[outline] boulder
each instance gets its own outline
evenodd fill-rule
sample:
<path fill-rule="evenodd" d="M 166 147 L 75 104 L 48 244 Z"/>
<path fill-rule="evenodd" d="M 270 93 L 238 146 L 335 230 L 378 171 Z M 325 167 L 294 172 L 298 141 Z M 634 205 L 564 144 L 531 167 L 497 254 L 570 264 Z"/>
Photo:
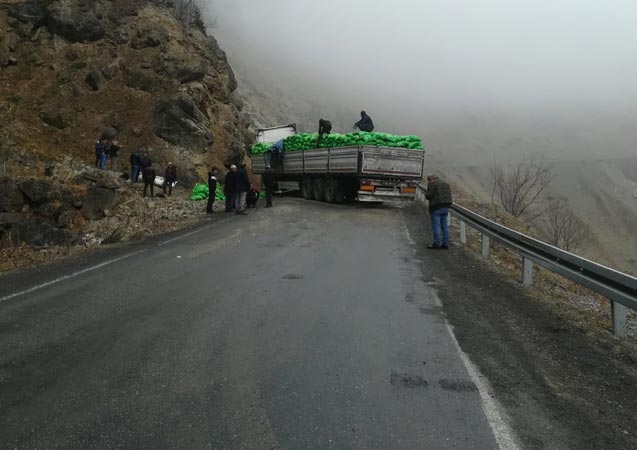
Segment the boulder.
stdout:
<path fill-rule="evenodd" d="M 64 129 L 68 127 L 72 124 L 72 114 L 66 111 L 60 110 L 50 110 L 48 111 L 44 111 L 39 114 L 40 119 L 45 123 L 50 126 L 59 129 Z"/>
<path fill-rule="evenodd" d="M 54 245 L 69 245 L 75 241 L 73 234 L 66 230 L 58 229 L 48 222 L 43 220 L 23 220 L 10 226 L 10 235 L 12 240 L 17 243 L 19 241 L 38 247 L 44 247 Z"/>
<path fill-rule="evenodd" d="M 51 195 L 53 188 L 53 186 L 51 182 L 44 180 L 31 179 L 22 181 L 18 186 L 26 198 L 36 205 L 47 203 L 51 199 Z"/>
<path fill-rule="evenodd" d="M 159 137 L 173 144 L 188 147 L 197 147 L 203 150 L 214 143 L 214 136 L 206 125 L 207 121 L 206 117 L 197 107 L 192 97 L 182 92 L 160 101 L 155 109 L 153 117 L 153 131 Z"/>
<path fill-rule="evenodd" d="M 81 213 L 86 219 L 93 220 L 98 220 L 105 217 L 104 210 L 107 209 L 111 209 L 119 203 L 119 195 L 116 191 L 96 186 L 92 186 L 89 190 L 88 194 L 84 201 L 83 205 L 81 209 Z"/>
<path fill-rule="evenodd" d="M 104 81 L 100 72 L 96 70 L 91 70 L 85 78 L 85 82 L 87 83 L 91 90 L 95 91 L 99 90 Z"/>
<path fill-rule="evenodd" d="M 48 10 L 47 25 L 50 32 L 58 34 L 67 40 L 73 42 L 91 42 L 96 41 L 104 37 L 106 33 L 105 27 L 103 21 L 99 20 L 97 12 L 98 2 L 79 2 L 72 0 L 58 0 L 49 4 Z"/>
<path fill-rule="evenodd" d="M 156 79 L 152 74 L 147 71 L 139 69 L 133 68 L 126 68 L 124 72 L 125 80 L 127 86 L 134 89 L 138 89 L 147 92 L 152 92 L 156 90 L 158 83 Z"/>
<path fill-rule="evenodd" d="M 69 229 L 73 227 L 78 218 L 79 214 L 76 210 L 68 210 L 61 213 L 57 220 L 57 228 Z"/>
<path fill-rule="evenodd" d="M 165 29 L 148 27 L 137 31 L 136 35 L 131 40 L 131 48 L 138 50 L 156 47 L 169 40 L 169 37 Z"/>
<path fill-rule="evenodd" d="M 184 62 L 177 67 L 177 77 L 181 83 L 186 83 L 203 80 L 209 70 L 209 66 L 206 60 L 202 60 L 192 59 Z"/>
<path fill-rule="evenodd" d="M 23 195 L 17 184 L 12 180 L 8 178 L 0 178 L 0 212 L 20 211 L 24 202 Z"/>
<path fill-rule="evenodd" d="M 7 38 L 6 45 L 10 52 L 15 52 L 19 43 L 20 40 L 18 36 L 14 33 L 10 33 Z"/>
<path fill-rule="evenodd" d="M 0 228 L 5 229 L 22 221 L 22 214 L 18 212 L 0 212 Z"/>
<path fill-rule="evenodd" d="M 115 62 L 111 62 L 110 64 L 106 64 L 102 65 L 101 72 L 102 76 L 107 80 L 111 80 L 116 77 L 120 70 L 119 65 Z"/>
<path fill-rule="evenodd" d="M 9 16 L 14 18 L 24 23 L 31 23 L 37 26 L 44 25 L 47 15 L 46 6 L 45 2 L 38 0 L 31 0 L 13 4 L 9 7 L 8 12 Z"/>

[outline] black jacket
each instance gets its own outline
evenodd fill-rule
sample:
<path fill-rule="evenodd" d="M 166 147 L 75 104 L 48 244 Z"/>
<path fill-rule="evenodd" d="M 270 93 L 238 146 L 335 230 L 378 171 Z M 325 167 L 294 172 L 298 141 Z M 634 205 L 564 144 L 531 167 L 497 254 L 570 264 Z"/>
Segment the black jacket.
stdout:
<path fill-rule="evenodd" d="M 133 153 L 130 155 L 130 159 L 129 159 L 131 166 L 141 166 L 141 159 L 139 154 L 137 153 Z"/>
<path fill-rule="evenodd" d="M 150 158 L 146 156 L 142 156 L 140 159 L 140 165 L 142 168 L 143 169 L 151 166 L 152 165 L 152 161 Z"/>
<path fill-rule="evenodd" d="M 332 127 L 332 125 L 330 121 L 321 119 L 319 122 L 319 134 L 327 134 L 331 133 Z"/>
<path fill-rule="evenodd" d="M 271 191 L 275 189 L 276 184 L 277 180 L 276 178 L 276 174 L 274 170 L 270 168 L 271 169 L 266 169 L 266 170 L 262 176 L 262 181 L 267 191 Z"/>
<path fill-rule="evenodd" d="M 120 147 L 114 144 L 111 144 L 108 149 L 109 153 L 109 155 L 111 158 L 115 158 L 118 156 L 118 152 L 120 148 Z"/>
<path fill-rule="evenodd" d="M 168 166 L 165 171 L 164 177 L 166 181 L 171 182 L 175 182 L 177 178 L 177 170 L 176 166 L 172 165 L 173 166 Z"/>
<path fill-rule="evenodd" d="M 156 177 L 156 173 L 155 171 L 152 167 L 148 166 L 148 167 L 143 168 L 142 174 L 144 182 L 152 182 L 154 181 Z"/>
<path fill-rule="evenodd" d="M 213 197 L 215 195 L 218 182 L 216 175 L 209 171 L 208 175 L 208 179 L 209 195 Z"/>
<path fill-rule="evenodd" d="M 225 177 L 224 188 L 224 194 L 227 196 L 235 193 L 236 191 L 236 177 L 237 173 L 235 172 L 229 171 Z"/>
<path fill-rule="evenodd" d="M 374 125 L 372 120 L 370 116 L 366 114 L 361 116 L 361 120 L 356 123 L 355 125 L 360 131 L 371 132 L 374 130 Z"/>
<path fill-rule="evenodd" d="M 449 184 L 443 180 L 438 178 L 428 183 L 427 191 L 425 195 L 429 202 L 429 210 L 433 211 L 441 208 L 450 207 L 453 202 L 451 190 Z"/>
<path fill-rule="evenodd" d="M 235 187 L 235 192 L 241 193 L 249 191 L 250 187 L 250 183 L 246 168 L 241 168 L 236 172 Z"/>

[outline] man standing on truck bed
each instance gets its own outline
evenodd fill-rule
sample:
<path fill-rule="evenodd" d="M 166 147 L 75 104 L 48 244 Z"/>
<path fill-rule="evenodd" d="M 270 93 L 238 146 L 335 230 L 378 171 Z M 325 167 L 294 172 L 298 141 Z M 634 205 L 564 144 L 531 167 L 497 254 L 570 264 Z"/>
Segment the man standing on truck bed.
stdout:
<path fill-rule="evenodd" d="M 427 191 L 425 195 L 429 202 L 429 210 L 431 218 L 434 243 L 426 248 L 431 249 L 441 249 L 448 250 L 449 242 L 449 230 L 448 226 L 449 212 L 449 208 L 453 203 L 451 191 L 449 184 L 435 175 L 429 175 Z"/>
<path fill-rule="evenodd" d="M 319 133 L 317 144 L 317 148 L 320 147 L 321 142 L 324 134 L 330 134 L 332 129 L 332 125 L 330 121 L 321 118 L 319 121 L 319 128 L 318 135 Z"/>
<path fill-rule="evenodd" d="M 374 124 L 371 118 L 365 111 L 361 111 L 361 120 L 355 123 L 354 128 L 353 126 L 354 129 L 358 128 L 360 131 L 369 132 L 373 132 L 374 128 Z"/>

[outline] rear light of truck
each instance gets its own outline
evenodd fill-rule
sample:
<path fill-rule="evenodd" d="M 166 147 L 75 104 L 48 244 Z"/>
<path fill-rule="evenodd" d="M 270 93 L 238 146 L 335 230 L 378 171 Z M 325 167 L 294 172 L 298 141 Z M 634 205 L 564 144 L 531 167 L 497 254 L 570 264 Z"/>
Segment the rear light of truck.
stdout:
<path fill-rule="evenodd" d="M 371 185 L 362 185 L 362 183 L 361 182 L 360 191 L 367 192 L 375 192 L 376 188 L 375 186 Z"/>
<path fill-rule="evenodd" d="M 416 192 L 416 188 L 414 187 L 402 187 L 401 189 L 401 193 L 404 194 L 415 194 Z"/>

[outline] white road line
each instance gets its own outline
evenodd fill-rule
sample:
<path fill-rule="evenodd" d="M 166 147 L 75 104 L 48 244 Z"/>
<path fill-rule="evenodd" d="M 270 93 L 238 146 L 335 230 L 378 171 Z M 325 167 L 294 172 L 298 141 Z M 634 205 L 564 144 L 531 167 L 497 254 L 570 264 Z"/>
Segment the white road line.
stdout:
<path fill-rule="evenodd" d="M 479 370 L 461 348 L 459 343 L 456 338 L 452 328 L 448 321 L 445 319 L 445 326 L 458 353 L 471 379 L 478 389 L 484 413 L 491 428 L 497 443 L 500 450 L 519 450 L 520 448 L 514 433 L 501 413 L 502 408 L 494 397 L 492 388 L 490 386 L 487 379 L 481 374 Z M 437 306 L 442 307 L 442 303 L 437 293 L 434 289 L 430 288 L 431 292 L 434 297 Z"/>
<path fill-rule="evenodd" d="M 134 256 L 147 251 L 147 249 L 143 249 L 114 259 L 113 259 L 88 268 L 86 268 L 68 275 L 63 276 L 22 291 L 6 296 L 0 298 L 0 303 L 41 289 L 78 276 L 104 267 Z"/>

